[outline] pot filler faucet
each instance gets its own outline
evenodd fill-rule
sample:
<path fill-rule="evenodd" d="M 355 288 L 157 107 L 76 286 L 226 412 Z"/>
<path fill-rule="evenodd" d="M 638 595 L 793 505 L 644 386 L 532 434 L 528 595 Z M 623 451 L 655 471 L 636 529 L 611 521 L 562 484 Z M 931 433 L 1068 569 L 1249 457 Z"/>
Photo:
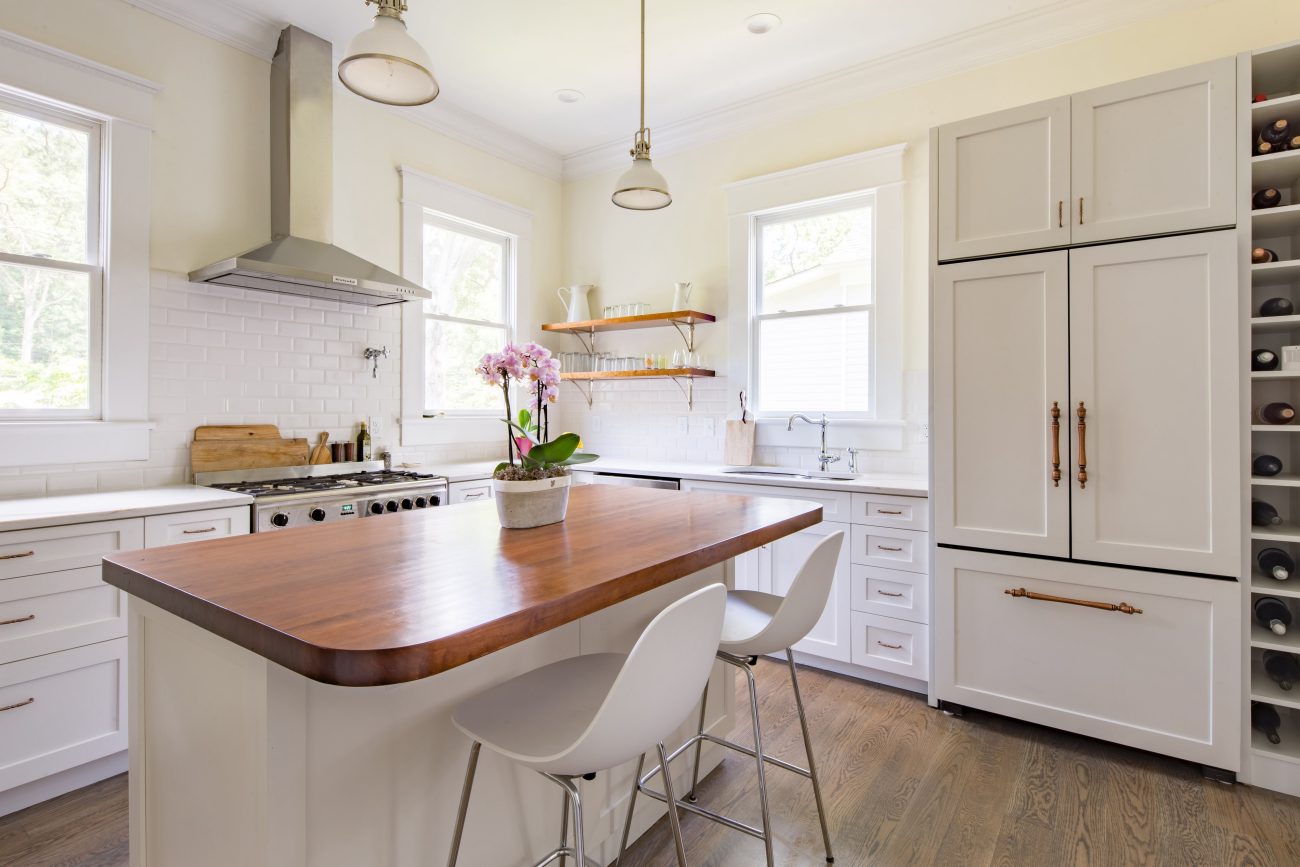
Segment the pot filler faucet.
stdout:
<path fill-rule="evenodd" d="M 827 454 L 826 437 L 829 420 L 823 412 L 820 419 L 816 421 L 803 414 L 794 414 L 789 418 L 787 430 L 792 432 L 794 421 L 800 420 L 806 423 L 819 426 L 821 433 L 821 439 L 820 452 L 818 456 L 820 471 L 826 472 L 830 464 L 841 460 L 840 456 Z"/>

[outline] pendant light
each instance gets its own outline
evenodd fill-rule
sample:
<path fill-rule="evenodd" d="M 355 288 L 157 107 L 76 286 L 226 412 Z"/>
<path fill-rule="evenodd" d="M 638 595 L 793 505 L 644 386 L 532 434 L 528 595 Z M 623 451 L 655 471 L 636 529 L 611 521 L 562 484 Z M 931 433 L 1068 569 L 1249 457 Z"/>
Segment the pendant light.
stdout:
<path fill-rule="evenodd" d="M 653 166 L 650 156 L 651 139 L 650 131 L 645 124 L 645 0 L 641 0 L 641 52 L 640 127 L 634 136 L 634 145 L 630 153 L 633 158 L 633 165 L 618 180 L 612 199 L 614 205 L 633 210 L 654 210 L 667 207 L 672 201 L 666 180 Z"/>
<path fill-rule="evenodd" d="M 404 0 L 365 0 L 366 5 L 376 4 L 377 12 L 370 27 L 352 39 L 338 68 L 339 78 L 348 89 L 370 100 L 390 105 L 413 106 L 429 103 L 439 95 L 440 87 L 432 72 L 429 55 L 409 33 L 401 16 L 408 8 Z"/>

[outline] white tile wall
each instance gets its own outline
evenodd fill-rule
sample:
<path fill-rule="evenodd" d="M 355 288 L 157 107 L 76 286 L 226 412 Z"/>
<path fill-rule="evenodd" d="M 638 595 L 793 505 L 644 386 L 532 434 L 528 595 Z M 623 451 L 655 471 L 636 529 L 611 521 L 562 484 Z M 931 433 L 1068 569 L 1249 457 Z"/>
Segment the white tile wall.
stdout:
<path fill-rule="evenodd" d="M 150 380 L 148 384 L 151 419 L 158 425 L 151 435 L 151 458 L 143 462 L 0 468 L 0 498 L 126 489 L 189 482 L 189 442 L 199 424 L 276 423 L 285 437 L 306 437 L 313 443 L 321 430 L 338 440 L 354 438 L 359 420 L 371 418 L 376 455 L 397 441 L 400 381 L 400 310 L 395 306 L 372 308 L 188 282 L 184 275 L 156 271 L 152 276 Z M 399 460 L 432 463 L 493 458 L 501 449 L 495 444 L 436 447 L 416 451 L 392 449 Z M 377 379 L 362 354 L 366 346 L 388 347 L 389 357 L 380 360 Z"/>

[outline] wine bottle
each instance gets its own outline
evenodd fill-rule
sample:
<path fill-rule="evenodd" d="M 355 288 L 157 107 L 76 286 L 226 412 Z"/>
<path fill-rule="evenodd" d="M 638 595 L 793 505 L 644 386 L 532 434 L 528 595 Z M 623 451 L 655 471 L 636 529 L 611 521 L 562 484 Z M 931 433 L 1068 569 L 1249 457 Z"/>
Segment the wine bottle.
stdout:
<path fill-rule="evenodd" d="M 1253 499 L 1251 503 L 1251 521 L 1254 526 L 1265 527 L 1281 524 L 1282 520 L 1275 507 L 1263 500 Z"/>
<path fill-rule="evenodd" d="M 1285 150 L 1300 150 L 1300 135 L 1296 136 L 1293 136 L 1284 143 Z"/>
<path fill-rule="evenodd" d="M 1256 562 L 1261 573 L 1277 580 L 1287 580 L 1295 570 L 1295 561 L 1287 552 L 1279 548 L 1269 547 L 1260 550 L 1256 557 Z"/>
<path fill-rule="evenodd" d="M 1252 702 L 1251 711 L 1251 723 L 1252 727 L 1262 732 L 1272 744 L 1279 744 L 1281 740 L 1278 730 L 1281 725 L 1280 715 L 1276 708 L 1269 704 L 1261 702 Z"/>
<path fill-rule="evenodd" d="M 1258 622 L 1278 635 L 1285 635 L 1292 621 L 1292 615 L 1290 610 L 1279 598 L 1268 596 L 1263 596 L 1256 599 L 1254 603 L 1254 614 Z"/>
<path fill-rule="evenodd" d="M 1275 476 L 1281 473 L 1283 469 L 1282 461 L 1274 455 L 1266 454 L 1261 454 L 1254 457 L 1252 463 L 1252 473 L 1257 476 L 1263 476 L 1268 477 Z"/>
<path fill-rule="evenodd" d="M 373 459 L 371 436 L 364 421 L 360 423 L 360 431 L 357 438 L 356 445 L 356 459 L 359 461 L 369 461 Z"/>
<path fill-rule="evenodd" d="M 1273 402 L 1256 407 L 1253 415 L 1257 424 L 1281 425 L 1289 424 L 1295 419 L 1295 409 L 1290 405 L 1283 402 Z"/>
<path fill-rule="evenodd" d="M 1269 187 L 1261 189 L 1255 193 L 1252 199 L 1252 204 L 1254 209 L 1266 209 L 1278 207 L 1281 203 L 1282 199 L 1279 189 Z"/>
<path fill-rule="evenodd" d="M 1257 103 L 1267 101 L 1269 98 L 1268 94 L 1264 92 L 1258 92 L 1253 95 L 1252 102 Z"/>
<path fill-rule="evenodd" d="M 1300 680 L 1300 664 L 1295 657 L 1288 653 L 1269 650 L 1263 653 L 1262 659 L 1265 672 L 1284 690 L 1291 690 L 1296 682 Z"/>
<path fill-rule="evenodd" d="M 1278 256 L 1276 252 L 1267 248 L 1257 247 L 1252 250 L 1252 264 L 1259 264 L 1269 263 L 1278 261 Z"/>
<path fill-rule="evenodd" d="M 1252 351 L 1251 367 L 1252 371 L 1269 371 L 1277 369 L 1279 361 L 1276 353 L 1270 350 L 1264 349 L 1256 349 Z"/>
<path fill-rule="evenodd" d="M 1262 317 L 1285 316 L 1292 315 L 1295 308 L 1289 299 L 1282 297 L 1275 297 L 1268 299 L 1261 303 L 1258 314 Z"/>
<path fill-rule="evenodd" d="M 1257 141 L 1254 148 L 1254 154 L 1258 156 L 1268 155 L 1274 152 L 1276 148 L 1274 145 L 1266 141 Z"/>
<path fill-rule="evenodd" d="M 1291 138 L 1288 119 L 1280 119 L 1261 129 L 1257 141 L 1270 144 L 1275 146 Z"/>

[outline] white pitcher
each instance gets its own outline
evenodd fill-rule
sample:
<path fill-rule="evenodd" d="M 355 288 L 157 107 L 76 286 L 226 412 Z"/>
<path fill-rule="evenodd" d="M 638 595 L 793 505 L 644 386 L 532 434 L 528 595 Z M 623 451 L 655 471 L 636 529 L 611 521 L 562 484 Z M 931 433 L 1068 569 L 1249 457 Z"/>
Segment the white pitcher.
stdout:
<path fill-rule="evenodd" d="M 688 309 L 690 295 L 692 284 L 689 282 L 676 282 L 674 285 L 674 294 L 672 308 L 673 311 L 680 311 Z"/>
<path fill-rule="evenodd" d="M 566 322 L 574 322 L 587 321 L 591 319 L 588 296 L 589 291 L 595 287 L 591 283 L 558 288 L 557 295 L 565 306 Z M 569 295 L 567 301 L 564 293 L 567 288 Z"/>

